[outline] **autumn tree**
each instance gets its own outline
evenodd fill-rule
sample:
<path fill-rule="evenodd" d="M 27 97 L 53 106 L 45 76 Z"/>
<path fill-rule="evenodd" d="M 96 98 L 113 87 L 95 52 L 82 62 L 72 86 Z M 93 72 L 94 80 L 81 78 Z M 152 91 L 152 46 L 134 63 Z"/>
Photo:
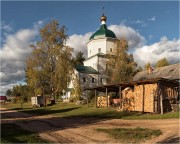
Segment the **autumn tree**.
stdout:
<path fill-rule="evenodd" d="M 74 88 L 73 89 L 71 95 L 71 99 L 75 100 L 76 101 L 80 100 L 82 93 L 82 89 L 80 83 L 79 78 L 76 74 L 73 79 L 72 78 Z"/>
<path fill-rule="evenodd" d="M 9 89 L 7 90 L 5 95 L 7 96 L 11 96 L 12 92 L 12 91 L 13 90 Z"/>
<path fill-rule="evenodd" d="M 28 59 L 26 63 L 26 80 L 29 87 L 33 90 L 34 94 L 34 95 L 41 94 L 48 94 L 54 97 L 64 89 L 66 89 L 71 77 L 72 67 L 71 61 L 72 57 L 72 49 L 69 47 L 65 45 L 65 43 L 68 37 L 65 26 L 60 27 L 58 22 L 57 20 L 53 20 L 47 24 L 42 28 L 40 30 L 40 34 L 41 40 L 36 43 L 36 44 L 31 46 L 33 49 L 31 56 Z"/>
<path fill-rule="evenodd" d="M 80 51 L 76 54 L 75 58 L 72 59 L 72 62 L 74 66 L 79 65 L 84 65 L 83 62 L 85 61 L 85 57 L 84 56 L 83 57 L 84 53 Z"/>
<path fill-rule="evenodd" d="M 164 59 L 160 59 L 156 64 L 156 68 L 159 67 L 168 66 L 169 64 L 169 63 L 166 58 L 162 58 Z"/>
<path fill-rule="evenodd" d="M 128 44 L 126 40 L 124 39 L 120 39 L 117 44 L 117 48 L 115 52 L 114 53 L 110 55 L 109 60 L 108 59 L 106 63 L 107 67 L 106 69 L 106 73 L 108 80 L 107 78 L 108 83 L 113 83 L 126 82 L 132 80 L 132 79 L 134 75 L 135 70 L 137 66 L 137 65 L 134 61 L 133 55 L 132 54 L 128 54 Z"/>
<path fill-rule="evenodd" d="M 144 69 L 147 70 L 151 67 L 151 63 L 149 61 L 146 65 L 145 63 Z"/>

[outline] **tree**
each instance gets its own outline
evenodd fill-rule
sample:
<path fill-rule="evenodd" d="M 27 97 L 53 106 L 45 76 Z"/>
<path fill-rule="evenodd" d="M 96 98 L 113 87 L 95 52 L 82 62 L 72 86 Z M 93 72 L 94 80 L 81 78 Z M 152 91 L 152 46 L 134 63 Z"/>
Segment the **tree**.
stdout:
<path fill-rule="evenodd" d="M 85 65 L 83 63 L 85 59 L 85 57 L 83 55 L 84 53 L 80 51 L 76 54 L 75 58 L 72 59 L 72 62 L 74 66 L 79 65 Z"/>
<path fill-rule="evenodd" d="M 117 49 L 113 55 L 110 55 L 109 60 L 108 59 L 106 63 L 107 67 L 106 69 L 106 73 L 108 80 L 107 78 L 108 83 L 113 83 L 126 82 L 132 80 L 132 79 L 134 75 L 135 69 L 137 66 L 137 65 L 134 61 L 133 55 L 132 54 L 128 54 L 128 45 L 126 40 L 125 39 L 121 39 L 117 44 Z"/>
<path fill-rule="evenodd" d="M 166 58 L 162 58 L 164 59 L 160 59 L 156 64 L 156 68 L 159 67 L 168 66 L 169 64 L 169 63 Z"/>
<path fill-rule="evenodd" d="M 6 92 L 6 96 L 11 96 L 12 92 L 11 88 L 10 90 L 9 88 Z"/>
<path fill-rule="evenodd" d="M 73 90 L 71 94 L 72 99 L 77 101 L 80 100 L 82 93 L 81 84 L 80 86 L 79 78 L 76 74 L 75 77 L 73 79 L 73 86 L 74 86 Z"/>
<path fill-rule="evenodd" d="M 42 95 L 47 94 L 51 95 L 54 98 L 56 94 L 60 93 L 64 89 L 66 89 L 71 77 L 72 69 L 71 58 L 72 60 L 72 49 L 69 47 L 65 45 L 65 43 L 68 37 L 67 35 L 65 26 L 60 27 L 58 21 L 54 20 L 53 20 L 52 21 L 40 29 L 40 34 L 41 40 L 36 43 L 36 45 L 32 45 L 33 50 L 31 55 L 28 59 L 26 63 L 26 80 L 28 85 L 33 91 L 34 95 L 38 95 L 38 94 Z"/>
<path fill-rule="evenodd" d="M 144 69 L 145 67 L 145 70 L 150 70 L 148 69 L 152 66 L 151 65 L 149 61 L 146 65 L 145 63 Z"/>

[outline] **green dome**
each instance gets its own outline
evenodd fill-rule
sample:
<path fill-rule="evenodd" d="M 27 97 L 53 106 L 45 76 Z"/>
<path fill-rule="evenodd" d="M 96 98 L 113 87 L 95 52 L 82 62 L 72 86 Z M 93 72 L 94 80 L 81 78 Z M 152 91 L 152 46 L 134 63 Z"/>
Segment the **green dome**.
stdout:
<path fill-rule="evenodd" d="M 113 31 L 112 31 L 108 29 L 107 28 L 106 24 L 102 24 L 99 30 L 98 30 L 91 36 L 89 40 L 96 38 L 103 38 L 108 37 L 113 38 L 117 38 Z"/>

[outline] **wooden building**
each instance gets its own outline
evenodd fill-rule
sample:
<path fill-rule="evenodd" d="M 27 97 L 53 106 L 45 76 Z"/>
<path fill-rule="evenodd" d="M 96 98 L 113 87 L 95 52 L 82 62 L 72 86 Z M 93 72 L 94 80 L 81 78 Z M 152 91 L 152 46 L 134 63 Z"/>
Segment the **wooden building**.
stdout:
<path fill-rule="evenodd" d="M 105 92 L 106 94 L 106 103 L 107 107 L 109 106 L 109 102 L 108 95 L 110 92 L 115 92 L 120 95 L 119 96 L 120 102 L 120 107 L 122 110 L 137 111 L 143 112 L 160 113 L 162 114 L 173 110 L 178 109 L 179 103 L 179 82 L 180 64 L 176 64 L 172 65 L 158 68 L 154 70 L 144 71 L 137 73 L 134 77 L 132 82 L 126 83 L 122 83 L 111 85 L 107 85 L 96 87 L 90 88 L 86 88 L 86 90 L 95 90 L 95 97 L 97 97 L 97 92 Z M 97 102 L 97 98 L 95 98 L 96 100 Z"/>

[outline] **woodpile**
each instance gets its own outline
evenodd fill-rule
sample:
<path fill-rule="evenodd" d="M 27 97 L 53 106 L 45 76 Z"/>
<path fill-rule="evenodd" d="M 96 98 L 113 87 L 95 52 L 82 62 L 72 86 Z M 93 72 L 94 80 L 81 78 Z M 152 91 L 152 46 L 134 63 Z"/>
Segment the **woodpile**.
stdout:
<path fill-rule="evenodd" d="M 97 106 L 100 107 L 106 107 L 107 106 L 106 97 L 107 96 L 98 96 L 97 99 Z M 108 105 L 110 105 L 110 96 L 108 96 Z"/>
<path fill-rule="evenodd" d="M 123 99 L 123 108 L 124 110 L 135 111 L 153 112 L 154 112 L 154 96 L 153 91 L 155 91 L 157 87 L 157 84 L 147 84 L 145 85 L 136 85 L 135 84 L 134 89 L 125 89 L 122 91 Z"/>

